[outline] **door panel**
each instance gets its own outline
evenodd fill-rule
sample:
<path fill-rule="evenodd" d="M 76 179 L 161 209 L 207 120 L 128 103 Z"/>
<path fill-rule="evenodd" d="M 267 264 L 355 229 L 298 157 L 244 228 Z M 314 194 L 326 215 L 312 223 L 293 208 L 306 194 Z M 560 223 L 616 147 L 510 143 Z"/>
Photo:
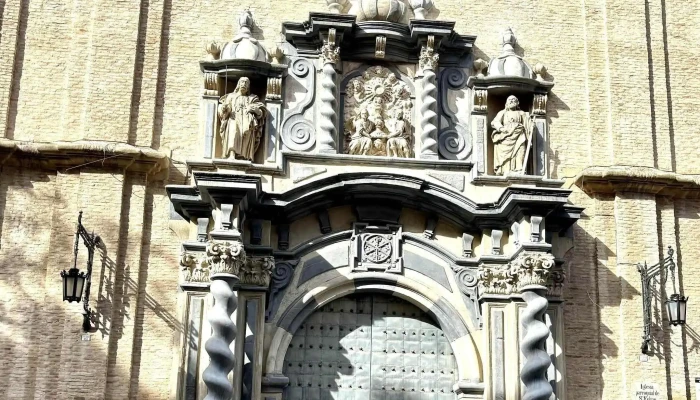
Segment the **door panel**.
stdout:
<path fill-rule="evenodd" d="M 453 400 L 457 397 L 452 392 L 452 387 L 456 380 L 456 362 L 451 348 L 442 331 L 429 316 L 413 305 L 395 297 L 378 295 L 358 295 L 343 298 L 327 304 L 310 316 L 294 335 L 285 359 L 284 374 L 290 378 L 290 385 L 285 391 L 285 400 Z"/>

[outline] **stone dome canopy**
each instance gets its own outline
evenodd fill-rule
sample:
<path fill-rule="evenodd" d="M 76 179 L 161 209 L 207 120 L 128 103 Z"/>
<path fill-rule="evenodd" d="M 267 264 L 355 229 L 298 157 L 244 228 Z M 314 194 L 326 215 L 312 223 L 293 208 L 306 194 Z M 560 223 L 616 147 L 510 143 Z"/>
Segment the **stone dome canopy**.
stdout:
<path fill-rule="evenodd" d="M 514 76 L 533 79 L 535 77 L 532 69 L 526 61 L 515 53 L 514 49 L 517 39 L 512 31 L 509 27 L 502 35 L 502 44 L 503 48 L 501 54 L 497 57 L 493 58 L 489 63 L 488 72 L 488 76 Z"/>
<path fill-rule="evenodd" d="M 229 42 L 223 46 L 220 57 L 222 59 L 248 59 L 266 62 L 268 59 L 268 54 L 266 50 L 258 40 L 252 37 L 251 32 L 253 25 L 253 19 L 251 11 L 247 10 L 242 13 L 238 19 L 239 29 L 238 34 Z"/>

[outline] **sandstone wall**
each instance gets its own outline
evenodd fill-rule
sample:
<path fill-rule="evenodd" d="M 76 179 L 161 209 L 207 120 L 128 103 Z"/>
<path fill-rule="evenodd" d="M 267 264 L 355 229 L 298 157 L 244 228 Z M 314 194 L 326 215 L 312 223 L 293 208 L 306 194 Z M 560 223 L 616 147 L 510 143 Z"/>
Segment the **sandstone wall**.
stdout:
<path fill-rule="evenodd" d="M 232 38 L 237 13 L 249 6 L 258 24 L 253 34 L 269 47 L 277 40 L 282 21 L 306 21 L 309 11 L 325 11 L 324 1 L 194 1 L 190 0 L 114 1 L 54 1 L 6 0 L 0 4 L 0 140 L 40 142 L 94 140 L 121 142 L 160 150 L 173 158 L 169 178 L 154 180 L 143 174 L 101 169 L 97 163 L 71 170 L 0 166 L 0 337 L 0 398 L 71 399 L 169 398 L 175 383 L 178 336 L 182 330 L 177 303 L 177 272 L 180 241 L 186 239 L 182 222 L 172 218 L 164 184 L 184 182 L 183 161 L 198 154 L 199 104 L 202 82 L 198 64 L 207 40 Z M 700 90 L 700 80 L 695 61 L 700 55 L 700 6 L 697 2 L 652 0 L 516 1 L 472 2 L 436 0 L 438 9 L 429 16 L 457 21 L 457 32 L 478 35 L 474 54 L 485 59 L 499 53 L 499 32 L 509 25 L 516 33 L 527 61 L 544 63 L 556 85 L 549 100 L 552 177 L 566 180 L 575 191 L 571 202 L 586 207 L 585 216 L 574 229 L 576 247 L 568 255 L 565 319 L 568 398 L 582 399 L 628 399 L 635 382 L 658 383 L 663 390 L 662 398 L 696 398 L 692 382 L 700 373 L 700 315 L 694 305 L 700 296 L 700 277 L 692 271 L 700 253 L 696 238 L 700 228 L 700 201 L 629 192 L 586 194 L 573 184 L 575 176 L 588 166 L 637 165 L 685 174 L 700 174 L 695 94 Z M 655 353 L 647 363 L 639 360 L 642 330 L 640 284 L 635 264 L 644 260 L 655 264 L 669 244 L 677 250 L 680 286 L 691 299 L 686 328 L 659 327 L 666 316 L 655 310 Z M 71 264 L 74 226 L 79 209 L 85 212 L 84 224 L 101 236 L 105 244 L 96 257 L 92 302 L 101 322 L 90 342 L 80 341 L 80 306 L 60 302 L 60 271 Z"/>

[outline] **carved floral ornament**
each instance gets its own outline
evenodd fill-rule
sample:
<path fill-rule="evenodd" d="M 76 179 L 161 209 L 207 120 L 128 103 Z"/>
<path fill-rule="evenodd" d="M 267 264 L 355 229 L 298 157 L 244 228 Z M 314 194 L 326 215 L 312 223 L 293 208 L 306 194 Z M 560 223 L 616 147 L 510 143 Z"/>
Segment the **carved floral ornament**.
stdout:
<path fill-rule="evenodd" d="M 211 241 L 207 243 L 206 253 L 183 251 L 180 261 L 180 275 L 181 283 L 208 283 L 214 274 L 228 274 L 238 276 L 240 284 L 267 287 L 270 283 L 271 277 L 275 269 L 275 262 L 272 256 L 256 257 L 247 257 L 242 243 L 237 241 Z"/>
<path fill-rule="evenodd" d="M 560 296 L 565 278 L 565 271 L 555 268 L 554 256 L 547 253 L 525 253 L 504 266 L 493 267 L 481 265 L 478 271 L 480 295 L 508 295 L 528 290 L 547 289 L 549 296 Z"/>
<path fill-rule="evenodd" d="M 400 157 L 407 158 L 413 157 L 412 108 L 411 92 L 407 84 L 398 79 L 397 75 L 386 68 L 379 66 L 374 66 L 367 69 L 361 76 L 351 79 L 348 83 L 346 89 L 344 113 L 345 141 L 345 147 L 346 153 L 357 155 L 366 155 Z"/>

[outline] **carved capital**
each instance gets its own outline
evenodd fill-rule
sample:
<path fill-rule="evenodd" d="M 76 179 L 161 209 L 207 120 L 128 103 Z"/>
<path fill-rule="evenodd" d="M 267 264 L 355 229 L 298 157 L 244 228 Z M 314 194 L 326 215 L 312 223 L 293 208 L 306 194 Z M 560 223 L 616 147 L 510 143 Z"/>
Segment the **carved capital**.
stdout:
<path fill-rule="evenodd" d="M 548 296 L 561 297 L 565 274 L 563 270 L 555 266 L 554 256 L 547 253 L 524 253 L 507 265 L 501 266 L 492 266 L 480 265 L 478 269 L 479 289 L 480 296 L 489 295 L 508 295 L 529 290 L 546 289 Z"/>
<path fill-rule="evenodd" d="M 320 51 L 320 58 L 323 65 L 328 64 L 337 64 L 340 60 L 340 48 L 336 44 L 336 32 L 335 28 L 329 28 L 327 39 L 325 39 Z"/>
<path fill-rule="evenodd" d="M 478 273 L 480 295 L 490 294 L 497 295 L 507 295 L 515 292 L 517 276 L 513 274 L 508 266 L 492 267 L 488 267 L 483 264 L 479 266 Z"/>
<path fill-rule="evenodd" d="M 531 289 L 544 289 L 549 281 L 551 271 L 555 264 L 553 255 L 546 253 L 524 253 L 510 263 L 512 275 L 517 275 L 517 289 L 520 291 Z"/>
<path fill-rule="evenodd" d="M 203 94 L 206 95 L 216 96 L 219 92 L 219 84 L 218 77 L 216 73 L 203 73 L 203 79 L 204 89 Z"/>
<path fill-rule="evenodd" d="M 533 100 L 533 114 L 542 116 L 546 115 L 547 99 L 547 95 L 545 94 L 535 94 Z"/>
<path fill-rule="evenodd" d="M 252 257 L 247 259 L 240 269 L 240 283 L 245 284 L 265 287 L 269 287 L 272 272 L 275 264 L 274 257 L 267 256 L 265 257 Z"/>
<path fill-rule="evenodd" d="M 207 243 L 206 254 L 209 267 L 210 265 L 211 275 L 222 274 L 227 274 L 240 276 L 241 267 L 246 263 L 246 254 L 242 242 L 238 241 L 226 241 L 212 240 Z"/>
<path fill-rule="evenodd" d="M 487 112 L 487 100 L 488 92 L 485 90 L 474 90 L 473 93 L 474 97 L 473 98 L 473 110 L 476 112 Z"/>
<path fill-rule="evenodd" d="M 204 283 L 209 282 L 210 276 L 209 278 L 210 273 L 209 266 L 206 259 L 203 254 L 191 253 L 192 252 L 183 251 L 181 255 L 180 264 L 180 283 Z"/>
<path fill-rule="evenodd" d="M 266 100 L 281 100 L 282 82 L 282 78 L 269 77 L 267 83 L 267 87 Z"/>
<path fill-rule="evenodd" d="M 435 39 L 433 35 L 429 35 L 426 45 L 422 46 L 419 58 L 419 68 L 422 70 L 433 70 L 437 69 L 439 58 L 439 54 L 436 53 L 434 47 L 434 41 Z"/>

